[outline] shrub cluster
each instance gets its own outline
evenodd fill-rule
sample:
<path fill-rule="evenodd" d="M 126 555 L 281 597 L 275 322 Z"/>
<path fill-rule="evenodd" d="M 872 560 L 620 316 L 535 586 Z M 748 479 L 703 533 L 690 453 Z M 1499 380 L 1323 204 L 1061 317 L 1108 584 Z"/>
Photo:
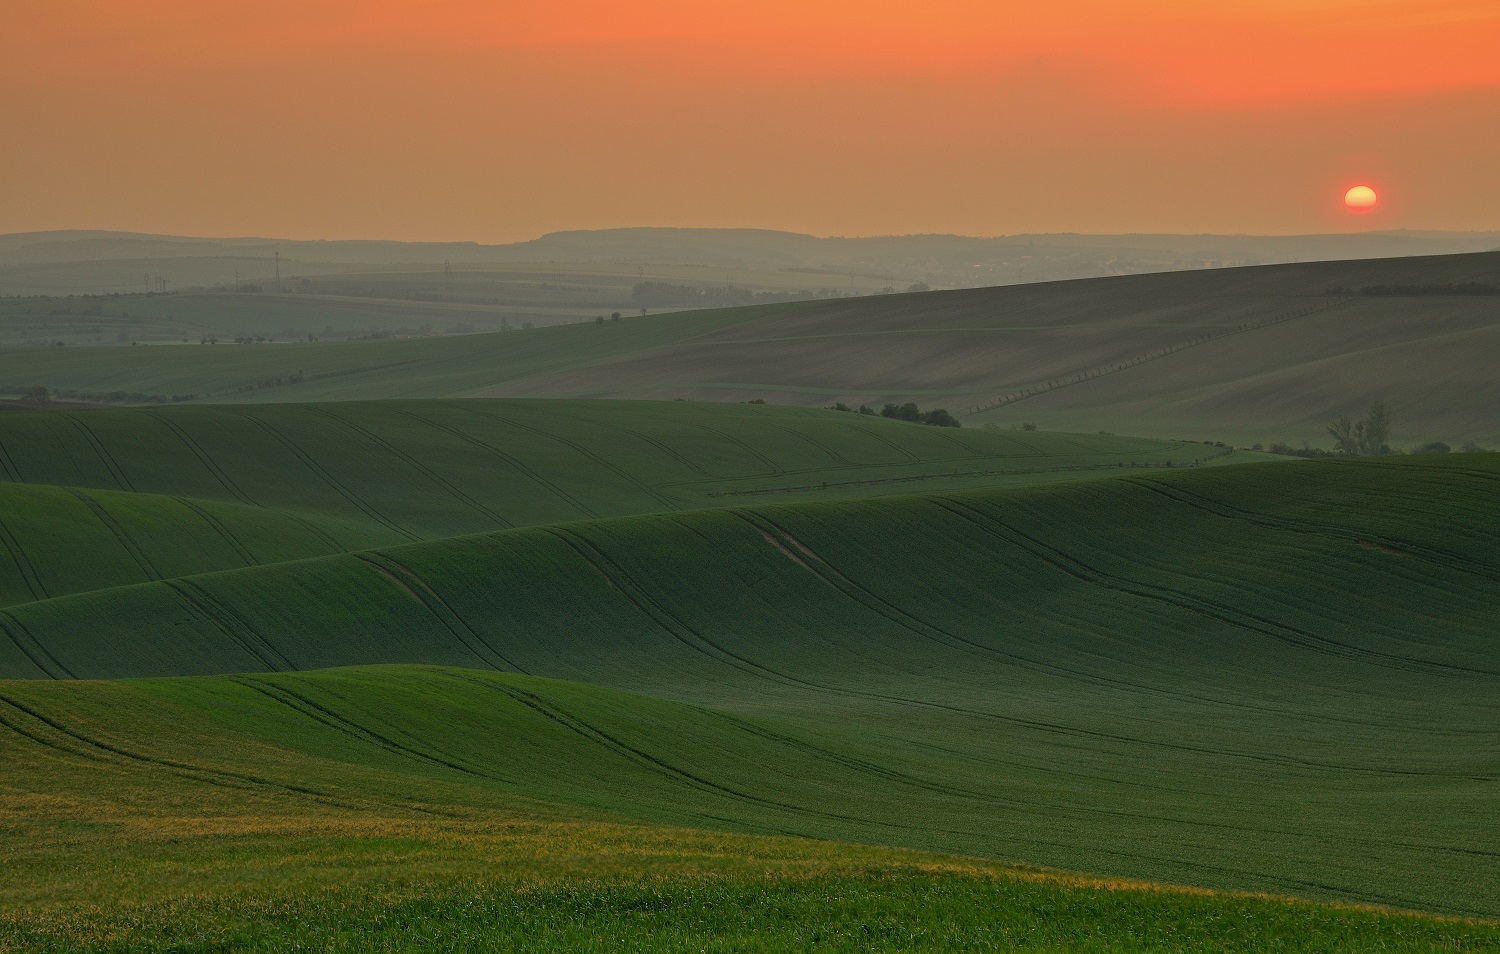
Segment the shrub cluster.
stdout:
<path fill-rule="evenodd" d="M 934 426 L 960 428 L 962 424 L 945 408 L 936 408 L 923 413 L 915 402 L 898 405 L 888 402 L 878 413 L 867 405 L 862 405 L 855 410 L 842 402 L 838 402 L 830 409 L 867 415 L 877 415 L 887 418 Z"/>

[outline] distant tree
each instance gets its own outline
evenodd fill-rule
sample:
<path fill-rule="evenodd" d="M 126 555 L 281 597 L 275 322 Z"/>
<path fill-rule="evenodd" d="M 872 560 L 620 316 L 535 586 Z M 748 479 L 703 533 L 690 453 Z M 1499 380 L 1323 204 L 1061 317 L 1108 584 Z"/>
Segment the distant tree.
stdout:
<path fill-rule="evenodd" d="M 1451 447 L 1446 443 L 1439 441 L 1432 441 L 1412 451 L 1413 454 L 1418 454 L 1422 455 L 1431 454 L 1447 454 L 1451 452 Z"/>
<path fill-rule="evenodd" d="M 1037 430 L 1037 425 L 1034 423 L 1022 423 L 1022 430 L 1030 432 Z"/>
<path fill-rule="evenodd" d="M 1390 453 L 1389 441 L 1391 429 L 1391 414 L 1382 400 L 1377 399 L 1370 404 L 1365 418 L 1357 422 L 1351 421 L 1347 415 L 1342 415 L 1328 427 L 1328 433 L 1335 439 L 1335 452 L 1339 454 L 1370 456 L 1385 455 Z"/>
<path fill-rule="evenodd" d="M 617 321 L 621 319 L 621 312 L 617 311 L 613 311 L 611 315 L 611 320 Z"/>
<path fill-rule="evenodd" d="M 1459 450 L 1463 453 L 1481 453 L 1487 450 L 1476 443 L 1472 441 L 1466 441 Z"/>
<path fill-rule="evenodd" d="M 843 402 L 837 402 L 831 409 L 838 411 L 848 412 L 854 410 Z"/>
<path fill-rule="evenodd" d="M 961 428 L 961 423 L 951 415 L 946 408 L 938 408 L 928 411 L 922 418 L 922 422 L 930 426 Z"/>
<path fill-rule="evenodd" d="M 906 290 L 909 293 L 918 293 L 930 291 L 930 286 L 925 282 L 921 282 L 919 281 L 908 286 Z"/>
<path fill-rule="evenodd" d="M 35 385 L 28 388 L 24 391 L 22 396 L 24 400 L 31 402 L 47 402 L 50 398 L 50 393 L 47 387 L 40 385 Z"/>
<path fill-rule="evenodd" d="M 917 405 L 914 401 L 899 406 L 893 403 L 887 403 L 880 412 L 882 417 L 913 422 L 919 422 L 923 417 Z"/>
<path fill-rule="evenodd" d="M 858 414 L 873 416 L 877 414 L 875 410 L 867 405 L 863 404 L 858 408 Z"/>
<path fill-rule="evenodd" d="M 752 399 L 747 402 L 748 404 L 757 405 L 764 405 L 767 403 L 764 399 L 756 398 L 757 399 Z"/>
<path fill-rule="evenodd" d="M 595 318 L 595 325 L 602 325 L 605 320 L 603 315 L 600 315 Z"/>

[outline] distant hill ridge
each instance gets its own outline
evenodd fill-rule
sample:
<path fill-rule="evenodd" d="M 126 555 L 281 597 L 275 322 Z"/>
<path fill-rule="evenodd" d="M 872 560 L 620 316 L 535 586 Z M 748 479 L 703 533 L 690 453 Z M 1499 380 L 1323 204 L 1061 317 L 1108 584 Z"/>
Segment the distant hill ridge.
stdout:
<path fill-rule="evenodd" d="M 1193 271 L 707 310 L 476 336 L 246 347 L 57 348 L 0 352 L 0 388 L 42 385 L 84 398 L 116 392 L 238 403 L 449 397 L 678 398 L 815 405 L 905 403 L 947 407 L 971 425 L 1038 425 L 1043 429 L 1254 443 L 1326 441 L 1326 425 L 1341 414 L 1358 415 L 1373 398 L 1385 399 L 1395 415 L 1394 441 L 1408 449 L 1431 441 L 1500 445 L 1500 298 L 1463 289 L 1500 285 L 1500 252 Z M 1367 289 L 1421 289 L 1423 294 L 1362 294 Z"/>
<path fill-rule="evenodd" d="M 645 228 L 557 231 L 528 241 L 489 245 L 473 242 L 409 242 L 385 240 L 296 240 L 261 237 L 196 237 L 124 232 L 65 230 L 0 235 L 0 294 L 80 294 L 139 290 L 135 266 L 169 272 L 174 288 L 228 282 L 238 270 L 250 274 L 279 251 L 287 273 L 314 276 L 409 266 L 441 267 L 444 262 L 469 268 L 527 263 L 668 264 L 743 268 L 849 270 L 889 275 L 894 282 L 937 279 L 944 285 L 994 284 L 1226 265 L 1443 254 L 1488 250 L 1500 245 L 1500 234 L 1403 231 L 1291 236 L 1046 234 L 981 237 L 936 234 L 860 237 L 823 237 L 765 229 Z"/>

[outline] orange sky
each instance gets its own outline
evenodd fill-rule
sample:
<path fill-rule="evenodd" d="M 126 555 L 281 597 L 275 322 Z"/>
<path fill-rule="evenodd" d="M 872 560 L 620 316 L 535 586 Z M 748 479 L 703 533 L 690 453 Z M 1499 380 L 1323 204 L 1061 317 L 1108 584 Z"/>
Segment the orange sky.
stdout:
<path fill-rule="evenodd" d="M 1022 5 L 996 0 L 758 0 L 550 0 L 261 0 L 7 0 L 0 9 L 0 232 L 50 228 L 107 228 L 213 234 L 508 241 L 552 230 L 646 224 L 784 228 L 823 234 L 1210 231 L 1279 233 L 1361 228 L 1500 229 L 1500 1 L 1482 0 L 1056 0 Z M 1356 219 L 1339 211 L 1343 190 L 1358 180 L 1374 183 L 1385 199 L 1376 214 Z"/>

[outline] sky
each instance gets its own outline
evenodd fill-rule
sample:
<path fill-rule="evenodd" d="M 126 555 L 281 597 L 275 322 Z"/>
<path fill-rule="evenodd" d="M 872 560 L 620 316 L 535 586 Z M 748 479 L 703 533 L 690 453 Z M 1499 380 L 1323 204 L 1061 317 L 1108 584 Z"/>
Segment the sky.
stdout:
<path fill-rule="evenodd" d="M 1282 234 L 1384 228 L 1500 230 L 1500 3 L 1495 0 L 931 0 L 420 0 L 6 0 L 0 9 L 0 232 L 86 228 L 226 236 L 514 241 L 557 230 L 647 225 L 776 228 L 825 235 L 1201 232 Z M 1350 215 L 1341 198 L 1353 184 L 1371 184 L 1382 199 L 1370 215 Z"/>

